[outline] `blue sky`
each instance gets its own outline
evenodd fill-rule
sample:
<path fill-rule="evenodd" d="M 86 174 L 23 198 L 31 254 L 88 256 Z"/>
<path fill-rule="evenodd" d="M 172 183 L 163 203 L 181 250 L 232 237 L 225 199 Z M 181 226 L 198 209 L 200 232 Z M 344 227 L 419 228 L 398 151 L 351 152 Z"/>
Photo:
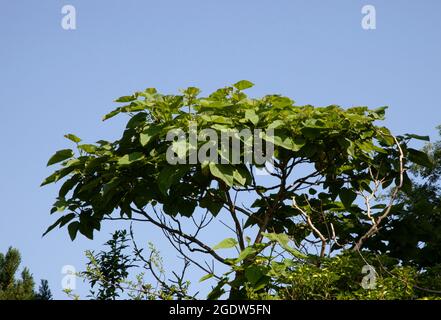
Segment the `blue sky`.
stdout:
<path fill-rule="evenodd" d="M 79 239 L 72 243 L 64 230 L 55 231 L 42 239 L 41 234 L 54 219 L 48 215 L 56 194 L 56 186 L 40 188 L 39 184 L 52 170 L 44 165 L 53 152 L 70 144 L 62 135 L 73 132 L 88 142 L 118 138 L 126 119 L 122 118 L 102 123 L 101 117 L 114 107 L 112 99 L 148 87 L 155 87 L 168 94 L 188 86 L 198 86 L 206 93 L 242 79 L 252 80 L 257 85 L 248 93 L 258 96 L 270 93 L 280 93 L 291 97 L 299 104 L 327 105 L 336 104 L 344 106 L 365 105 L 372 107 L 390 105 L 385 124 L 398 134 L 409 132 L 429 135 L 436 140 L 435 126 L 441 123 L 441 36 L 441 2 L 437 0 L 418 1 L 414 0 L 268 1 L 194 1 L 114 1 L 108 0 L 32 1 L 0 1 L 0 111 L 1 117 L 0 198 L 3 206 L 0 215 L 0 252 L 13 245 L 21 250 L 24 264 L 30 267 L 36 279 L 47 278 L 56 298 L 65 298 L 60 286 L 62 265 L 75 265 L 79 271 L 84 267 L 84 250 L 99 249 L 115 226 L 106 225 L 94 241 Z M 77 29 L 68 31 L 61 28 L 61 7 L 67 4 L 75 6 L 77 13 Z M 377 30 L 361 29 L 361 8 L 367 4 L 375 5 L 377 13 Z M 165 246 L 160 233 L 150 232 L 143 237 L 152 240 L 172 260 L 175 254 Z M 86 288 L 79 286 L 79 292 L 84 296 Z"/>

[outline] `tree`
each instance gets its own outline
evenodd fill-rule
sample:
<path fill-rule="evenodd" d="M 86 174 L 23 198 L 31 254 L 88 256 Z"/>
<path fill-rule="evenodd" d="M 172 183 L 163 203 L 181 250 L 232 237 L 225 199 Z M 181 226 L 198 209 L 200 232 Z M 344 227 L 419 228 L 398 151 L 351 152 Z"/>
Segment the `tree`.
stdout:
<path fill-rule="evenodd" d="M 18 250 L 10 247 L 5 256 L 0 252 L 0 300 L 30 300 L 34 299 L 34 281 L 32 276 L 27 268 L 24 268 L 21 274 L 21 279 L 16 279 L 15 277 L 21 262 L 21 257 Z"/>
<path fill-rule="evenodd" d="M 99 231 L 102 221 L 127 220 L 146 223 L 158 227 L 183 258 L 202 270 L 206 274 L 201 280 L 213 278 L 218 282 L 208 297 L 215 300 L 228 291 L 230 298 L 248 298 L 250 290 L 256 293 L 276 291 L 268 266 L 295 261 L 320 268 L 328 256 L 347 250 L 362 252 L 366 242 L 375 237 L 390 214 L 397 210 L 396 203 L 402 189 L 412 188 L 407 171 L 414 164 L 429 166 L 430 161 L 426 154 L 407 146 L 410 140 L 425 138 L 409 134 L 394 137 L 387 128 L 374 123 L 384 119 L 386 107 L 371 110 L 366 107 L 343 108 L 333 105 L 327 107 L 297 106 L 290 98 L 278 95 L 268 95 L 260 99 L 248 97 L 243 91 L 253 86 L 251 82 L 243 80 L 230 87 L 222 88 L 205 97 L 199 97 L 200 90 L 191 86 L 178 95 L 164 95 L 151 88 L 118 98 L 116 102 L 125 104 L 105 116 L 104 121 L 120 114 L 130 115 L 121 138 L 113 142 L 101 140 L 94 144 L 85 144 L 75 135 L 67 133 L 66 138 L 76 144 L 77 152 L 67 148 L 57 152 L 48 160 L 48 165 L 61 164 L 61 168 L 45 179 L 42 186 L 64 180 L 51 213 L 65 212 L 46 232 L 65 225 L 73 241 L 79 233 L 91 239 L 95 230 Z M 201 232 L 213 222 L 224 223 L 233 235 L 214 246 L 202 241 Z M 219 250 L 237 248 L 239 255 L 224 257 Z M 222 275 L 216 272 L 214 262 L 226 266 L 230 271 Z M 200 262 L 200 255 L 212 258 L 212 264 Z M 195 230 L 187 230 L 188 222 L 194 221 Z M 258 174 L 267 170 L 267 179 L 262 179 Z"/>
<path fill-rule="evenodd" d="M 104 244 L 109 248 L 107 252 L 103 250 L 96 254 L 92 251 L 87 251 L 86 255 L 88 259 L 87 270 L 79 274 L 92 286 L 91 295 L 94 299 L 101 300 L 114 300 L 121 297 L 121 293 L 135 300 L 141 300 L 145 299 L 150 300 L 161 299 L 165 300 L 176 299 L 180 300 L 185 299 L 195 299 L 191 296 L 187 294 L 189 283 L 184 278 L 188 263 L 184 265 L 181 275 L 174 273 L 176 280 L 166 280 L 161 256 L 153 245 L 149 244 L 150 253 L 147 259 L 142 253 L 143 249 L 139 249 L 136 243 L 131 229 L 130 235 L 131 245 L 126 230 L 118 230 L 113 233 L 111 239 Z M 150 272 L 156 281 L 155 285 L 145 282 L 144 275 L 146 271 Z M 129 271 L 134 269 L 143 270 L 132 279 L 129 276 Z M 99 287 L 97 291 L 92 288 Z M 133 251 L 129 251 L 130 246 Z"/>
<path fill-rule="evenodd" d="M 42 279 L 40 283 L 39 289 L 35 296 L 35 300 L 52 300 L 52 295 L 51 290 L 50 290 L 48 281 L 44 279 Z"/>
<path fill-rule="evenodd" d="M 98 282 L 99 286 L 98 292 L 91 291 L 91 294 L 98 300 L 115 300 L 119 295 L 119 291 L 123 291 L 120 282 L 128 277 L 128 269 L 133 268 L 131 256 L 124 252 L 127 247 L 126 231 L 116 231 L 112 236 L 112 239 L 105 244 L 111 249 L 107 252 L 103 251 L 96 255 L 91 251 L 86 254 L 91 259 L 87 265 L 88 269 L 84 274 L 84 275 L 89 278 L 92 289 Z"/>
<path fill-rule="evenodd" d="M 366 243 L 367 248 L 399 259 L 402 263 L 415 267 L 420 270 L 441 265 L 441 151 L 441 140 L 432 144 L 427 143 L 423 150 L 434 165 L 425 167 L 416 165 L 409 169 L 412 173 L 413 187 L 402 191 L 400 195 L 400 204 L 388 218 L 380 235 Z M 441 127 L 439 127 L 440 132 L 441 136 Z"/>

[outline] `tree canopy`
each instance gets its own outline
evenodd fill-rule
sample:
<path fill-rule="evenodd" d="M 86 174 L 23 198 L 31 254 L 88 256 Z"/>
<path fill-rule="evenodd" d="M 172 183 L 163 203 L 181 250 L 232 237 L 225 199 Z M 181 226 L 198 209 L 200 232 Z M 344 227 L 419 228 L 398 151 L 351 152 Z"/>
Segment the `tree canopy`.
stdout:
<path fill-rule="evenodd" d="M 317 107 L 309 105 L 299 106 L 290 98 L 274 94 L 258 98 L 250 98 L 243 92 L 254 85 L 244 80 L 202 97 L 198 88 L 190 87 L 175 95 L 160 94 L 153 87 L 115 100 L 122 105 L 103 117 L 103 121 L 119 115 L 128 115 L 129 119 L 120 139 L 113 141 L 100 140 L 91 144 L 72 134 L 65 135 L 76 147 L 58 151 L 48 160 L 48 166 L 57 164 L 61 167 L 43 181 L 42 186 L 64 180 L 50 213 L 60 215 L 46 232 L 65 225 L 73 241 L 79 233 L 91 239 L 104 220 L 126 220 L 148 223 L 160 228 L 182 257 L 206 273 L 202 280 L 214 278 L 218 281 L 208 298 L 218 298 L 228 291 L 230 298 L 242 298 L 287 287 L 286 281 L 277 285 L 275 269 L 299 270 L 298 263 L 305 266 L 320 268 L 331 258 L 349 251 L 361 253 L 379 243 L 378 233 L 401 209 L 411 209 L 400 204 L 402 193 L 412 191 L 412 183 L 408 173 L 415 166 L 432 168 L 433 164 L 428 154 L 408 146 L 412 139 L 427 140 L 428 138 L 412 134 L 394 135 L 386 127 L 376 124 L 384 119 L 386 107 L 372 109 L 362 106 L 345 109 L 336 105 Z M 228 224 L 233 236 L 218 241 L 216 246 L 202 242 L 200 232 L 215 220 Z M 214 261 L 230 268 L 228 273 L 220 275 L 209 264 L 205 265 L 191 257 L 194 252 L 202 253 Z M 239 255 L 226 257 L 220 252 L 229 248 L 237 248 Z M 183 221 L 195 222 L 195 231 L 184 230 Z M 388 245 L 394 245 L 391 237 Z"/>

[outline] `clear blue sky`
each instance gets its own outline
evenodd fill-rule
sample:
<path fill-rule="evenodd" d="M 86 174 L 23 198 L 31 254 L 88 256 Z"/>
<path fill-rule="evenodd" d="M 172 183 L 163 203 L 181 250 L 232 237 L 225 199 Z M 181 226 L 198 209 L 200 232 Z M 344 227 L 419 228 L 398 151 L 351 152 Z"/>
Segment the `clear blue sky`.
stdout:
<path fill-rule="evenodd" d="M 40 181 L 52 171 L 44 165 L 54 151 L 69 146 L 63 135 L 72 132 L 90 142 L 118 138 L 125 119 L 101 123 L 101 117 L 114 107 L 112 99 L 148 87 L 155 87 L 170 94 L 189 85 L 199 86 L 204 93 L 245 78 L 257 84 L 249 93 L 258 96 L 270 93 L 278 93 L 290 96 L 299 104 L 390 106 L 385 124 L 398 134 L 409 132 L 436 136 L 435 126 L 441 123 L 441 0 L 393 0 L 289 1 L 193 1 L 113 1 L 109 0 L 31 1 L 0 1 L 0 111 L 1 117 L 0 198 L 2 206 L 0 216 L 0 251 L 5 251 L 11 245 L 21 250 L 24 264 L 30 267 L 36 279 L 48 278 L 55 297 L 64 298 L 60 286 L 62 265 L 73 264 L 79 270 L 84 267 L 84 250 L 99 248 L 113 228 L 108 224 L 94 241 L 80 239 L 72 243 L 64 230 L 55 231 L 42 239 L 41 234 L 55 218 L 49 216 L 49 209 L 56 195 L 56 187 L 39 188 Z M 366 4 L 375 5 L 377 12 L 377 29 L 368 31 L 361 29 L 361 7 Z M 74 5 L 77 11 L 77 30 L 67 31 L 61 28 L 61 7 L 66 4 Z M 162 247 L 161 235 L 156 232 L 144 236 Z M 165 254 L 173 257 L 174 253 L 164 246 Z M 80 292 L 84 297 L 85 289 L 80 287 Z"/>

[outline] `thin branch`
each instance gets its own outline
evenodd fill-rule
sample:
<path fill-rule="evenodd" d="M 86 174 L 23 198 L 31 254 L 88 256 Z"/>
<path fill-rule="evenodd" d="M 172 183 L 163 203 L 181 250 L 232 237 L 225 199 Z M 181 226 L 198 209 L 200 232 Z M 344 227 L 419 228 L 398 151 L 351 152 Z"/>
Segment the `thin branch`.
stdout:
<path fill-rule="evenodd" d="M 381 216 L 377 220 L 373 219 L 373 224 L 369 230 L 361 237 L 355 245 L 354 248 L 355 251 L 359 251 L 361 248 L 365 240 L 372 236 L 377 232 L 382 221 L 384 219 L 388 216 L 397 197 L 399 192 L 403 186 L 404 176 L 404 154 L 400 144 L 396 137 L 392 136 L 398 148 L 399 154 L 400 171 L 399 173 L 400 177 L 399 184 L 395 187 L 393 192 L 390 198 L 390 202 Z"/>
<path fill-rule="evenodd" d="M 320 239 L 322 243 L 321 247 L 320 256 L 320 257 L 324 257 L 325 253 L 327 239 L 324 236 L 315 226 L 312 221 L 310 217 L 304 210 L 300 208 L 296 202 L 295 197 L 293 197 L 292 200 L 293 207 L 297 209 L 305 218 L 308 225 L 313 231 Z"/>

